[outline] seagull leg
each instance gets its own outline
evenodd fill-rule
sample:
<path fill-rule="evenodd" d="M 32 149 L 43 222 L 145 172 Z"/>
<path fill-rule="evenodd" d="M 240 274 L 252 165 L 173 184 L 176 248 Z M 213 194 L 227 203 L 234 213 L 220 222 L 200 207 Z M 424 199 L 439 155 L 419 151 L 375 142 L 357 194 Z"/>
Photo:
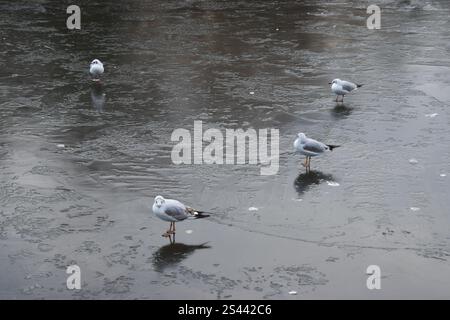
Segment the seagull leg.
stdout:
<path fill-rule="evenodd" d="M 310 167 L 311 157 L 308 157 L 308 166 L 307 164 L 308 171 L 310 171 Z"/>
<path fill-rule="evenodd" d="M 173 233 L 174 222 L 171 222 L 169 232 L 170 234 L 174 234 Z"/>
<path fill-rule="evenodd" d="M 166 237 L 168 237 L 175 232 L 172 231 L 174 224 L 174 222 L 170 222 L 169 229 L 161 236 Z"/>
<path fill-rule="evenodd" d="M 170 229 L 168 231 L 169 234 L 175 234 L 175 222 L 171 222 L 170 227 Z"/>
<path fill-rule="evenodd" d="M 171 233 L 171 229 L 172 223 L 171 221 L 169 228 L 169 230 L 168 230 L 163 234 L 161 235 L 164 237 L 169 237 Z"/>
<path fill-rule="evenodd" d="M 302 166 L 307 167 L 307 162 L 308 158 L 306 155 L 305 160 L 305 161 L 303 164 L 302 162 Z"/>

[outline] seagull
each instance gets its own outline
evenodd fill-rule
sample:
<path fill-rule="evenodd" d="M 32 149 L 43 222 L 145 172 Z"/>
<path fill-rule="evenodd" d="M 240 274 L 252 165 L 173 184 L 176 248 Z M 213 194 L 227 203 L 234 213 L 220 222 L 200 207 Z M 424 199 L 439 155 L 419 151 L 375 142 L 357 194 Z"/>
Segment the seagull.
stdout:
<path fill-rule="evenodd" d="M 335 148 L 339 147 L 339 145 L 328 145 L 323 143 L 307 137 L 304 133 L 298 133 L 298 136 L 294 143 L 294 149 L 302 154 L 306 156 L 304 165 L 307 171 L 311 170 L 310 169 L 310 165 L 311 157 L 319 156 L 327 151 L 331 151 Z"/>
<path fill-rule="evenodd" d="M 170 226 L 168 230 L 161 236 L 168 237 L 173 234 L 175 234 L 175 223 L 182 221 L 186 219 L 192 219 L 205 218 L 210 216 L 202 211 L 197 211 L 190 207 L 186 206 L 182 203 L 176 200 L 170 199 L 166 199 L 159 195 L 155 197 L 154 203 L 152 208 L 155 215 L 162 220 L 170 222 Z"/>
<path fill-rule="evenodd" d="M 356 84 L 351 82 L 338 79 L 335 79 L 330 83 L 332 92 L 336 94 L 336 100 L 334 101 L 338 102 L 338 101 L 339 96 L 343 96 L 341 101 L 343 102 L 344 96 L 362 86 L 362 84 Z"/>
<path fill-rule="evenodd" d="M 93 80 L 94 81 L 100 81 L 99 76 L 104 73 L 104 69 L 103 65 L 101 61 L 97 59 L 95 59 L 91 62 L 90 67 L 90 71 L 89 69 L 90 74 L 94 77 Z"/>

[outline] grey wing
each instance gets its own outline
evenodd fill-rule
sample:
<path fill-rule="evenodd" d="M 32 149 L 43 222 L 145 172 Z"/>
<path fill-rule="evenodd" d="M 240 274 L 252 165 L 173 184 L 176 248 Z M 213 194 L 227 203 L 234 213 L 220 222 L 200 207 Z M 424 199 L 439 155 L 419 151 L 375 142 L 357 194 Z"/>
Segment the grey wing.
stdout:
<path fill-rule="evenodd" d="M 344 91 L 345 90 L 349 92 L 352 91 L 357 88 L 357 85 L 353 83 L 347 81 L 343 81 L 342 80 L 341 85 Z"/>
<path fill-rule="evenodd" d="M 166 200 L 166 204 L 164 210 L 165 214 L 180 221 L 185 220 L 188 216 L 188 214 L 185 206 L 181 203 L 175 200 L 171 201 Z"/>
<path fill-rule="evenodd" d="M 305 144 L 303 148 L 303 149 L 307 151 L 316 153 L 320 153 L 324 152 L 327 148 L 323 143 L 313 140 L 308 140 Z"/>

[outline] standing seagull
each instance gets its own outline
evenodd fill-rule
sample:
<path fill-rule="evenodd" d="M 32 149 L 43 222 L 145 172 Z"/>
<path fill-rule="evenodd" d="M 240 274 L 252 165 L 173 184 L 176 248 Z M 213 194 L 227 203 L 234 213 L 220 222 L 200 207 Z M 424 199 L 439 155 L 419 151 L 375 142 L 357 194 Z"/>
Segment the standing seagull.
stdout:
<path fill-rule="evenodd" d="M 97 59 L 95 59 L 91 62 L 90 67 L 89 73 L 93 76 L 93 81 L 100 81 L 99 76 L 104 73 L 104 69 L 103 65 L 101 61 Z"/>
<path fill-rule="evenodd" d="M 335 79 L 330 83 L 332 92 L 336 94 L 336 100 L 334 101 L 338 102 L 338 97 L 342 95 L 342 101 L 341 99 L 342 103 L 345 95 L 353 91 L 362 86 L 362 84 L 356 84 L 351 82 L 338 79 Z"/>
<path fill-rule="evenodd" d="M 162 236 L 164 237 L 168 237 L 173 234 L 175 234 L 175 223 L 182 221 L 186 219 L 195 219 L 208 217 L 210 216 L 201 211 L 194 210 L 193 208 L 185 206 L 184 204 L 176 200 L 170 199 L 166 199 L 159 195 L 155 197 L 154 203 L 152 208 L 155 215 L 159 218 L 170 223 L 169 231 L 168 229 Z"/>
<path fill-rule="evenodd" d="M 300 152 L 301 154 L 306 156 L 304 165 L 307 171 L 311 170 L 310 169 L 310 165 L 311 157 L 319 156 L 327 151 L 331 151 L 335 148 L 339 147 L 339 145 L 328 145 L 318 141 L 309 138 L 303 133 L 298 133 L 298 138 L 295 140 L 294 145 L 295 150 Z"/>

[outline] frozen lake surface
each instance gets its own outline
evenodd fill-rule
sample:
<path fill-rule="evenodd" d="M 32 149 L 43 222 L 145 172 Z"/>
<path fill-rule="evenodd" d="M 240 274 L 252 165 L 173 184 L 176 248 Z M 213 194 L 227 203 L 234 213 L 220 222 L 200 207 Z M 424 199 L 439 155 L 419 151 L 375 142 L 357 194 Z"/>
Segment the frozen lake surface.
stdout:
<path fill-rule="evenodd" d="M 67 31 L 65 6 L 56 2 L 43 0 L 32 3 L 0 0 L 0 298 L 197 299 L 403 298 L 450 298 L 450 59 L 450 4 L 446 1 L 379 1 L 383 23 L 380 30 L 366 29 L 367 10 L 362 2 L 288 1 L 256 3 L 240 1 L 116 1 L 82 4 L 82 30 Z M 195 120 L 202 120 L 205 128 L 276 128 L 280 130 L 280 170 L 275 176 L 261 176 L 258 165 L 173 165 L 171 134 L 176 127 L 192 130 Z M 177 224 L 176 244 L 171 244 L 160 235 L 169 226 L 151 214 L 151 206 L 157 193 L 217 214 L 211 218 Z M 292 144 L 300 130 L 317 139 L 343 146 L 324 157 L 313 159 L 309 175 L 300 164 L 304 157 L 292 154 Z M 365 85 L 337 106 L 327 83 L 338 77 Z M 82 271 L 82 290 L 70 292 L 66 287 L 66 266 L 78 264 Z M 86 69 L 94 57 L 104 61 L 106 71 L 101 86 L 91 83 Z M 365 269 L 370 265 L 379 265 L 382 273 L 382 290 L 367 290 Z"/>

